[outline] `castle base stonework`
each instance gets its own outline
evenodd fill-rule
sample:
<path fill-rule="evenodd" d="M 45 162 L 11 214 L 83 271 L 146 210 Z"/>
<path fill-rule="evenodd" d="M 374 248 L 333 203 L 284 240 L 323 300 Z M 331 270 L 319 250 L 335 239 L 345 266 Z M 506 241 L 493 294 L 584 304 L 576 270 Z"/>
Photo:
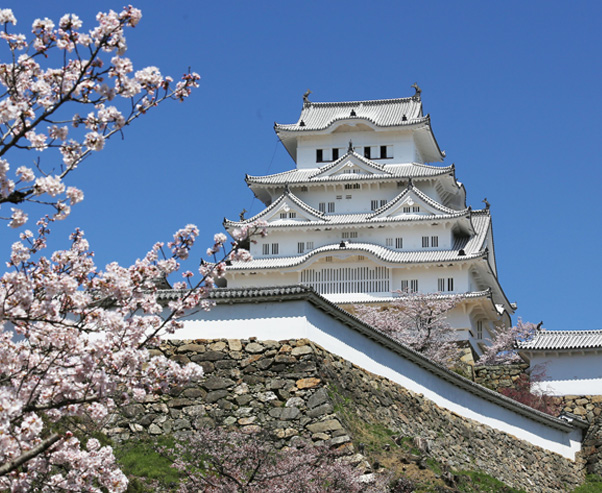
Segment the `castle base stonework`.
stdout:
<path fill-rule="evenodd" d="M 361 427 L 377 427 L 384 430 L 398 441 L 408 440 L 417 445 L 421 452 L 451 471 L 478 470 L 495 477 L 513 487 L 535 492 L 570 491 L 583 481 L 583 464 L 550 452 L 439 407 L 429 400 L 386 379 L 368 372 L 304 339 L 283 341 L 221 340 L 168 341 L 155 350 L 182 363 L 195 362 L 203 366 L 206 375 L 203 379 L 165 395 L 127 406 L 106 431 L 117 440 L 127 440 L 137 435 L 186 434 L 206 425 L 234 427 L 246 432 L 269 431 L 274 438 L 275 446 L 281 447 L 300 437 L 346 449 L 351 453 L 361 447 L 354 433 Z"/>

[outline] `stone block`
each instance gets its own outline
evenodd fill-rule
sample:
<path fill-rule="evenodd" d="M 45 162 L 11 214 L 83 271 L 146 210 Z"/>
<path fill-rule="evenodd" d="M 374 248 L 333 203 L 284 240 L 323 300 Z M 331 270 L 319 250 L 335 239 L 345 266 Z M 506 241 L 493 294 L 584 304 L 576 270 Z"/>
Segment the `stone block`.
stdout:
<path fill-rule="evenodd" d="M 172 408 L 179 408 L 187 406 L 193 404 L 193 401 L 187 398 L 175 398 L 168 401 L 167 405 Z"/>
<path fill-rule="evenodd" d="M 221 360 L 226 359 L 226 353 L 218 351 L 206 351 L 206 352 L 196 355 L 199 357 L 197 361 L 217 361 Z"/>
<path fill-rule="evenodd" d="M 313 353 L 313 351 L 311 347 L 307 345 L 302 345 L 304 346 L 298 346 L 292 349 L 291 354 L 296 357 L 305 355 Z"/>
<path fill-rule="evenodd" d="M 296 384 L 297 388 L 302 389 L 307 389 L 314 388 L 320 385 L 321 381 L 319 378 L 311 377 L 309 378 L 302 378 L 296 381 Z"/>
<path fill-rule="evenodd" d="M 150 425 L 148 430 L 149 434 L 154 435 L 159 435 L 163 433 L 163 430 L 157 425 L 153 423 L 153 424 Z"/>
<path fill-rule="evenodd" d="M 326 388 L 321 388 L 312 394 L 310 398 L 308 399 L 307 404 L 310 409 L 318 406 L 326 402 L 329 398 Z"/>
<path fill-rule="evenodd" d="M 273 418 L 286 421 L 291 420 L 297 418 L 300 414 L 300 410 L 295 407 L 281 407 L 279 408 L 274 408 L 269 411 L 269 415 Z"/>
<path fill-rule="evenodd" d="M 298 397 L 292 397 L 287 400 L 285 404 L 285 407 L 299 407 L 299 408 L 304 406 L 304 402 L 302 398 Z"/>
<path fill-rule="evenodd" d="M 228 346 L 230 351 L 238 352 L 242 351 L 242 344 L 240 340 L 238 339 L 231 339 L 229 340 L 228 341 Z"/>
<path fill-rule="evenodd" d="M 176 349 L 176 353 L 185 353 L 187 352 L 202 353 L 206 351 L 206 349 L 205 345 L 197 344 L 191 343 L 193 344 L 185 344 L 180 346 Z"/>
<path fill-rule="evenodd" d="M 251 342 L 246 345 L 244 349 L 247 353 L 255 354 L 262 353 L 264 352 L 266 348 L 262 345 L 258 343 L 254 342 Z"/>
<path fill-rule="evenodd" d="M 215 376 L 210 376 L 206 381 L 202 383 L 203 387 L 209 390 L 215 390 L 227 388 L 236 384 L 233 380 L 227 378 L 223 378 Z"/>
<path fill-rule="evenodd" d="M 205 402 L 210 403 L 217 402 L 218 400 L 223 398 L 229 395 L 229 391 L 221 389 L 223 390 L 218 390 L 209 392 L 205 397 Z"/>
<path fill-rule="evenodd" d="M 312 424 L 306 426 L 309 431 L 313 433 L 319 433 L 338 430 L 343 427 L 337 419 L 332 419 L 328 420 L 322 421 Z"/>
<path fill-rule="evenodd" d="M 182 394 L 185 397 L 193 399 L 195 398 L 204 397 L 207 393 L 207 392 L 200 388 L 188 388 L 183 391 Z"/>

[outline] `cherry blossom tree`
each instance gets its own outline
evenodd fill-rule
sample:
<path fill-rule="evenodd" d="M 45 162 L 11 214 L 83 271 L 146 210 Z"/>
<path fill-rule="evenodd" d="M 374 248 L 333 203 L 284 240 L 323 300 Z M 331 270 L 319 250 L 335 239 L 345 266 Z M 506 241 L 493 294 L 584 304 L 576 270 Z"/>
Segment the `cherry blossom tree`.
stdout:
<path fill-rule="evenodd" d="M 459 303 L 459 298 L 453 295 L 410 293 L 397 291 L 399 297 L 385 306 L 363 305 L 354 305 L 354 312 L 362 320 L 377 329 L 437 362 L 446 366 L 452 366 L 456 361 L 459 349 L 456 345 L 452 327 L 446 320 L 446 313 Z"/>
<path fill-rule="evenodd" d="M 188 255 L 200 231 L 193 224 L 180 229 L 168 244 L 156 243 L 148 254 L 127 269 L 113 262 L 101 270 L 94 263 L 93 254 L 81 230 L 73 232 L 69 248 L 45 255 L 52 221 L 67 217 L 70 207 L 84 198 L 81 191 L 63 182 L 91 153 L 100 151 L 111 137 L 166 99 L 183 100 L 197 84 L 198 74 L 188 73 L 172 87 L 172 78 L 162 76 L 156 66 L 135 71 L 126 53 L 125 29 L 137 25 L 142 13 L 131 6 L 118 13 L 111 11 L 97 14 L 98 25 L 86 32 L 77 16 L 69 14 L 61 18 L 57 27 L 50 19 L 35 20 L 32 27 L 33 40 L 8 30 L 17 21 L 9 9 L 0 10 L 1 37 L 7 44 L 11 62 L 0 64 L 0 206 L 12 211 L 3 217 L 13 229 L 24 225 L 29 217 L 25 209 L 44 205 L 51 213 L 37 221 L 37 231 L 23 230 L 13 245 L 6 272 L 0 278 L 0 491 L 124 491 L 128 482 L 116 464 L 111 448 L 82 433 L 82 424 L 99 423 L 115 407 L 201 376 L 201 368 L 193 364 L 183 367 L 163 357 L 150 357 L 147 347 L 181 327 L 180 318 L 189 310 L 210 307 L 206 296 L 224 270 L 227 258 L 244 259 L 250 255 L 238 245 L 261 226 L 253 225 L 232 233 L 234 240 L 230 249 L 225 235 L 217 234 L 208 252 L 215 263 L 201 263 L 197 279 L 191 272 L 182 272 L 183 280 L 173 285 L 181 295 L 166 306 L 157 302 L 158 281 L 176 272 Z M 33 154 L 33 167 L 10 166 Z M 85 115 L 69 113 L 76 108 Z"/>
<path fill-rule="evenodd" d="M 541 323 L 538 325 L 528 322 L 524 322 L 519 318 L 517 324 L 509 329 L 498 330 L 491 344 L 487 346 L 483 353 L 477 362 L 480 365 L 497 365 L 518 363 L 523 361 L 518 354 L 515 349 L 517 341 L 524 341 L 534 336 L 537 330 L 541 327 Z"/>
<path fill-rule="evenodd" d="M 218 493 L 260 493 L 275 492 L 302 493 L 352 493 L 385 491 L 384 478 L 377 479 L 371 484 L 362 482 L 358 471 L 341 459 L 341 453 L 323 446 L 316 446 L 301 441 L 287 448 L 277 450 L 269 436 L 258 434 L 250 435 L 235 431 L 228 431 L 218 428 L 203 428 L 179 442 L 172 449 L 163 449 L 162 454 L 173 462 L 173 466 L 187 478 L 177 486 L 180 493 L 195 493 L 199 491 Z"/>

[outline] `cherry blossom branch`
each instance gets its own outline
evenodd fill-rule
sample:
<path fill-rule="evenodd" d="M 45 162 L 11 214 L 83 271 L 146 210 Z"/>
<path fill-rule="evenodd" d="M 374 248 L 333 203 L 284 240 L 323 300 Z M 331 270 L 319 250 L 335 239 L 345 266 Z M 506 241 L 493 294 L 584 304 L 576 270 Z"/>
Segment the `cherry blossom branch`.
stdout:
<path fill-rule="evenodd" d="M 41 441 L 40 443 L 18 457 L 10 461 L 8 461 L 0 465 L 0 476 L 5 476 L 16 470 L 27 462 L 48 450 L 63 437 L 57 433 L 53 433 L 47 438 Z"/>

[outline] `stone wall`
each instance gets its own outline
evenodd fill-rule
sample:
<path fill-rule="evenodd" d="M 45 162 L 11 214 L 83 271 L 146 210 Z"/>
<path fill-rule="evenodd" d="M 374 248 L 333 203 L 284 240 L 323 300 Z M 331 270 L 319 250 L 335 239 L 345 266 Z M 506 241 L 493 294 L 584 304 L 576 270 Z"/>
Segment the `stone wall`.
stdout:
<path fill-rule="evenodd" d="M 368 427 L 384 428 L 400 440 L 407 440 L 419 445 L 420 450 L 450 470 L 480 470 L 514 487 L 536 492 L 570 491 L 582 481 L 582 465 L 440 408 L 427 399 L 381 377 L 372 374 L 326 351 L 307 340 L 260 341 L 252 340 L 180 341 L 165 342 L 158 351 L 183 363 L 193 360 L 204 367 L 206 375 L 201 381 L 173 391 L 172 395 L 149 399 L 143 403 L 126 406 L 123 417 L 115 420 L 108 431 L 114 438 L 127 439 L 136 434 L 186 433 L 207 424 L 236 427 L 246 432 L 265 430 L 273 434 L 276 446 L 280 447 L 299 436 L 351 450 L 359 445 L 355 437 L 361 429 Z"/>
<path fill-rule="evenodd" d="M 592 423 L 602 414 L 602 395 L 583 395 L 579 396 L 575 395 L 558 396 L 561 403 L 563 411 L 572 413 Z"/>
<path fill-rule="evenodd" d="M 526 362 L 521 364 L 482 366 L 474 366 L 473 373 L 475 382 L 486 387 L 499 392 L 503 388 L 515 388 L 515 384 L 522 374 L 526 373 L 529 366 Z"/>

